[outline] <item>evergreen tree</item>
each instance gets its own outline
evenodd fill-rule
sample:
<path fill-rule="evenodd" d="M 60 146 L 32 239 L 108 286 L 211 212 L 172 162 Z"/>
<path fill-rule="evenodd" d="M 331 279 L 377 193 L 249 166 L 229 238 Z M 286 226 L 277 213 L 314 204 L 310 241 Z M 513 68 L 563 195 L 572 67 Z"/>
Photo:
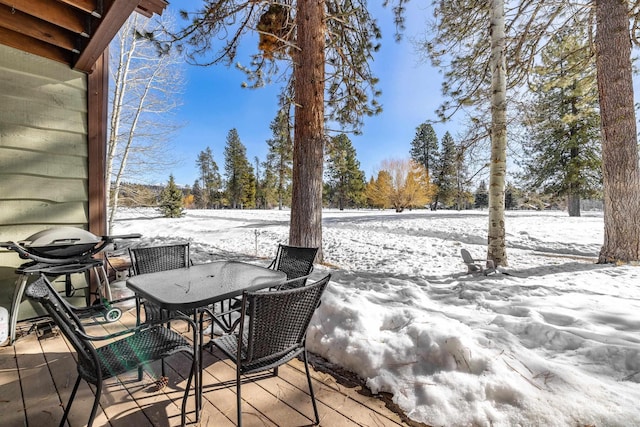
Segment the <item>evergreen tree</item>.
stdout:
<path fill-rule="evenodd" d="M 291 201 L 291 187 L 293 152 L 293 140 L 291 136 L 291 126 L 289 120 L 289 116 L 288 109 L 282 108 L 278 113 L 270 125 L 273 137 L 266 142 L 269 148 L 265 166 L 265 188 L 274 190 L 273 198 L 269 192 L 266 196 L 268 203 L 276 203 L 281 211 L 284 205 L 290 205 Z"/>
<path fill-rule="evenodd" d="M 176 185 L 173 175 L 171 173 L 167 186 L 161 191 L 160 198 L 159 208 L 164 217 L 171 218 L 176 218 L 180 217 L 184 214 L 183 203 L 183 193 Z"/>
<path fill-rule="evenodd" d="M 190 59 L 205 65 L 220 63 L 235 64 L 240 42 L 255 29 L 259 31 L 259 54 L 254 55 L 252 63 L 243 69 L 248 72 L 248 85 L 259 88 L 276 73 L 290 70 L 289 82 L 285 90 L 291 94 L 295 112 L 294 172 L 292 180 L 291 220 L 289 230 L 289 243 L 296 246 L 318 247 L 317 261 L 322 262 L 322 212 L 323 164 L 326 122 L 330 121 L 359 130 L 365 117 L 380 113 L 381 108 L 377 101 L 380 93 L 377 87 L 378 79 L 371 74 L 370 61 L 382 35 L 376 21 L 364 3 L 335 1 L 319 2 L 304 0 L 285 3 L 269 2 L 264 3 L 246 2 L 241 4 L 230 0 L 203 0 L 203 6 L 193 13 L 184 11 L 180 14 L 187 22 L 185 28 L 172 37 L 172 41 L 181 43 Z M 399 30 L 403 28 L 402 1 L 394 9 Z"/>
<path fill-rule="evenodd" d="M 256 156 L 254 157 L 255 171 L 255 199 L 254 204 L 256 208 L 266 208 L 266 171 L 264 168 L 264 163 L 261 163 L 258 157 Z M 262 178 L 260 172 L 260 171 L 261 164 L 263 167 Z"/>
<path fill-rule="evenodd" d="M 370 206 L 385 209 L 391 206 L 390 194 L 393 192 L 392 178 L 389 172 L 385 170 L 380 170 L 375 180 L 372 176 L 365 190 L 365 195 Z"/>
<path fill-rule="evenodd" d="M 436 166 L 438 155 L 438 139 L 431 124 L 427 123 L 424 123 L 416 128 L 416 134 L 411 143 L 410 155 L 412 160 L 421 165 L 427 170 L 430 176 L 434 176 L 434 167 Z"/>
<path fill-rule="evenodd" d="M 438 159 L 438 163 L 435 169 L 435 175 L 433 178 L 433 182 L 437 187 L 435 198 L 432 205 L 432 209 L 436 210 L 439 204 L 449 207 L 454 203 L 456 195 L 457 185 L 457 174 L 456 163 L 457 149 L 454 141 L 449 132 L 446 132 L 441 142 L 441 150 Z"/>
<path fill-rule="evenodd" d="M 246 147 L 241 142 L 237 130 L 234 128 L 229 131 L 227 138 L 225 149 L 225 160 L 226 190 L 228 200 L 232 208 L 253 207 L 255 202 L 255 176 L 246 156 Z"/>
<path fill-rule="evenodd" d="M 242 208 L 255 208 L 256 204 L 257 188 L 258 188 L 256 176 L 254 174 L 253 169 L 247 161 L 247 168 L 242 172 L 241 179 L 241 186 L 242 190 L 240 198 Z"/>
<path fill-rule="evenodd" d="M 221 197 L 222 182 L 218 166 L 214 159 L 213 154 L 209 146 L 205 150 L 199 153 L 196 163 L 200 173 L 200 179 L 202 183 L 202 203 L 204 208 L 219 208 L 222 202 Z"/>
<path fill-rule="evenodd" d="M 455 197 L 456 209 L 459 210 L 468 208 L 473 202 L 474 197 L 469 188 L 469 174 L 466 159 L 466 148 L 461 144 L 455 145 L 455 159 L 454 163 L 455 167 Z"/>
<path fill-rule="evenodd" d="M 534 193 L 533 197 L 530 193 L 526 198 L 522 190 L 516 187 L 512 184 L 508 183 L 506 187 L 505 194 L 505 209 L 513 210 L 514 209 L 519 209 L 525 203 L 531 206 L 534 206 L 538 209 L 542 209 L 544 206 L 541 200 Z"/>
<path fill-rule="evenodd" d="M 597 197 L 601 187 L 601 150 L 600 127 L 595 62 L 594 57 L 584 57 L 590 53 L 585 49 L 587 37 L 572 30 L 557 33 L 541 55 L 541 66 L 535 68 L 533 89 L 535 97 L 524 113 L 524 124 L 528 130 L 529 139 L 523 143 L 525 158 L 522 176 L 528 189 L 552 196 L 567 196 L 569 216 L 580 216 L 580 198 Z"/>
<path fill-rule="evenodd" d="M 339 134 L 329 140 L 325 151 L 327 159 L 325 175 L 327 180 L 325 187 L 325 195 L 330 203 L 342 210 L 346 207 L 357 207 L 362 205 L 365 199 L 364 195 L 365 183 L 364 172 L 360 170 L 360 164 L 356 157 L 356 152 L 349 138 L 344 134 Z"/>
<path fill-rule="evenodd" d="M 200 185 L 199 180 L 195 179 L 192 189 L 194 208 L 198 209 L 202 209 L 206 207 L 206 203 L 204 199 L 204 193 L 202 188 Z"/>
<path fill-rule="evenodd" d="M 474 206 L 481 209 L 488 207 L 488 193 L 486 183 L 483 179 L 479 184 L 477 190 L 476 188 Z"/>

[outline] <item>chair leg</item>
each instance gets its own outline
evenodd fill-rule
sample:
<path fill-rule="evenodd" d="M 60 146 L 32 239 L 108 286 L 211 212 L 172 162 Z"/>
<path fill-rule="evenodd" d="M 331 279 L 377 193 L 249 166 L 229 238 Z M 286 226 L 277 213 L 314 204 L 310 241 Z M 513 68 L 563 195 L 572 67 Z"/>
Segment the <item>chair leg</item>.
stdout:
<path fill-rule="evenodd" d="M 242 427 L 242 423 L 241 396 L 241 376 L 240 369 L 238 366 L 236 370 L 237 402 L 237 427 Z"/>
<path fill-rule="evenodd" d="M 306 350 L 302 352 L 308 384 L 311 398 L 315 417 L 315 425 L 319 425 L 319 416 L 317 406 L 313 389 L 312 384 L 309 367 L 308 365 L 307 354 Z"/>
<path fill-rule="evenodd" d="M 75 397 L 75 395 L 77 391 L 81 380 L 81 376 L 78 376 L 73 389 L 72 391 L 66 407 L 61 421 L 59 426 L 62 427 L 64 426 L 68 416 L 70 409 L 72 403 Z"/>
<path fill-rule="evenodd" d="M 97 411 L 101 394 L 102 386 L 102 379 L 98 379 L 96 386 L 95 397 L 92 409 L 87 426 L 88 427 L 92 427 Z"/>
<path fill-rule="evenodd" d="M 195 357 L 193 359 L 192 366 L 187 383 L 185 387 L 185 393 L 183 398 L 181 419 L 181 423 L 182 427 L 186 426 L 186 412 L 187 400 L 189 391 L 194 375 L 198 368 Z M 199 421 L 199 414 L 197 408 L 197 401 L 194 406 L 196 407 L 196 421 Z M 198 390 L 196 390 L 193 398 L 197 400 L 197 396 Z"/>

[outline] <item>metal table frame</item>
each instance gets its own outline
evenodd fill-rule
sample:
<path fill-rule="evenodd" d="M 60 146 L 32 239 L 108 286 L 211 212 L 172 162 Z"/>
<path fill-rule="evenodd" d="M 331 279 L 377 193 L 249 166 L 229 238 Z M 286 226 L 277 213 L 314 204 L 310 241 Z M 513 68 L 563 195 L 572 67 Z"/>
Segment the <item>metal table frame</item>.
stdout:
<path fill-rule="evenodd" d="M 200 420 L 200 411 L 202 407 L 202 344 L 203 338 L 202 309 L 212 305 L 240 295 L 245 291 L 254 291 L 278 285 L 286 281 L 286 274 L 282 272 L 256 265 L 237 261 L 220 261 L 210 263 L 193 265 L 185 268 L 140 275 L 131 277 L 126 282 L 126 286 L 136 293 L 139 298 L 143 298 L 169 311 L 178 311 L 195 310 L 194 319 L 199 332 L 194 341 L 194 355 L 197 359 L 198 373 L 195 377 L 196 399 L 196 421 Z"/>

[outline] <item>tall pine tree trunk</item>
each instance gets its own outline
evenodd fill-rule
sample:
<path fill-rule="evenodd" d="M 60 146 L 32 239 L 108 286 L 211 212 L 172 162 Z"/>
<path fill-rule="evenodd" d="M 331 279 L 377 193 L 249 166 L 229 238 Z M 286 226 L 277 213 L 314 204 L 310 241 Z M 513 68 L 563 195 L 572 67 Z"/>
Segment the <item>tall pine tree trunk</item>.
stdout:
<path fill-rule="evenodd" d="M 313 247 L 319 247 L 317 262 L 321 262 L 323 258 L 322 249 L 322 188 L 324 136 L 324 55 L 325 43 L 324 0 L 299 0 L 297 4 L 296 22 L 297 26 L 297 48 L 294 66 L 294 91 L 295 107 L 291 220 L 289 241 L 291 245 Z"/>
<path fill-rule="evenodd" d="M 604 195 L 604 243 L 599 256 L 599 263 L 638 261 L 640 253 L 640 171 L 638 163 L 638 157 L 631 60 L 631 47 L 628 12 L 628 2 L 620 0 L 596 0 L 596 60 L 600 108 L 601 112 Z"/>
<path fill-rule="evenodd" d="M 581 216 L 580 205 L 580 200 L 581 200 L 580 196 L 574 193 L 570 193 L 567 197 L 568 211 L 569 216 L 572 217 L 579 217 Z"/>
<path fill-rule="evenodd" d="M 493 260 L 496 266 L 507 266 L 507 259 L 505 235 L 505 189 L 506 167 L 506 145 L 507 141 L 506 124 L 506 69 L 505 46 L 505 23 L 504 0 L 491 0 L 490 21 L 491 51 L 490 67 L 492 75 L 491 86 L 492 97 L 491 102 L 492 125 L 491 130 L 491 156 L 489 190 L 489 209 L 488 248 L 487 259 Z"/>

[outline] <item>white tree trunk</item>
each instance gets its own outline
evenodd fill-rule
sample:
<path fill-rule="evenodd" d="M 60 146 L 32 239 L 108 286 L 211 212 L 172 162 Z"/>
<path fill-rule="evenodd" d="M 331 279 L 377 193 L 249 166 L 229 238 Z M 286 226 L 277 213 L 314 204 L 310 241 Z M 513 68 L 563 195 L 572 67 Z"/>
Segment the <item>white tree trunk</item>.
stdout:
<path fill-rule="evenodd" d="M 504 0 L 491 0 L 490 21 L 491 52 L 490 69 L 492 74 L 491 87 L 491 113 L 492 117 L 491 136 L 491 154 L 489 192 L 489 207 L 488 248 L 487 259 L 493 260 L 496 266 L 507 266 L 507 259 L 505 235 L 505 194 L 507 134 L 506 129 L 506 69 L 505 46 L 505 23 Z"/>

